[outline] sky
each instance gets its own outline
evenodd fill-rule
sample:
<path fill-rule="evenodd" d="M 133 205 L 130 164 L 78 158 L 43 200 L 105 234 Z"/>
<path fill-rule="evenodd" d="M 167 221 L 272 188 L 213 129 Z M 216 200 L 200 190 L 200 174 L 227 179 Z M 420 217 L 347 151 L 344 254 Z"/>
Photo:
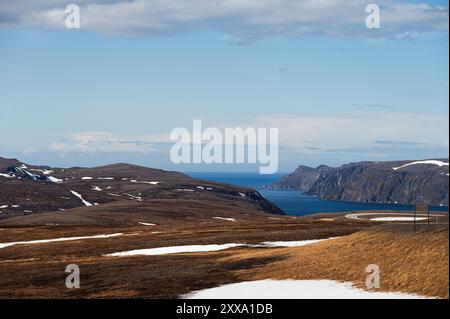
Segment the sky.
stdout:
<path fill-rule="evenodd" d="M 367 29 L 365 25 L 367 1 L 245 0 L 146 0 L 14 1 L 0 0 L 0 156 L 17 158 L 28 163 L 65 167 L 72 166 L 91 166 L 117 162 L 127 162 L 159 168 L 186 171 L 255 171 L 256 165 L 196 164 L 175 165 L 170 161 L 169 152 L 174 142 L 167 137 L 175 127 L 184 127 L 192 131 L 192 121 L 200 118 L 204 127 L 232 127 L 279 128 L 279 172 L 289 172 L 300 164 L 312 166 L 323 164 L 335 166 L 354 161 L 447 158 L 449 153 L 448 34 L 448 1 L 412 1 L 390 0 L 374 2 L 380 5 L 380 29 Z M 80 6 L 80 29 L 65 28 L 65 7 L 69 2 Z"/>

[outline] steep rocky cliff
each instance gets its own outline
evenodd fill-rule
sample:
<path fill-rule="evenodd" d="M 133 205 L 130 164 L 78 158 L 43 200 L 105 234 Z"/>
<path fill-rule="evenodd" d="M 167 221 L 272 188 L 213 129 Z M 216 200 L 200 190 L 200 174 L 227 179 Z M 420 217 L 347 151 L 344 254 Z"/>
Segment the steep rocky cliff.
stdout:
<path fill-rule="evenodd" d="M 423 202 L 433 205 L 449 206 L 449 170 L 448 159 L 439 159 L 435 160 L 405 161 L 365 162 L 351 163 L 335 168 L 329 168 L 320 170 L 311 168 L 307 170 L 303 167 L 290 174 L 274 184 L 272 188 L 295 188 L 323 199 L 363 202 L 411 204 Z M 319 175 L 309 188 L 306 181 L 310 181 L 314 173 Z"/>
<path fill-rule="evenodd" d="M 303 191 L 308 191 L 321 175 L 326 171 L 332 169 L 332 168 L 328 166 L 322 165 L 316 168 L 300 165 L 295 171 L 283 177 L 278 181 L 270 185 L 268 185 L 264 188 L 271 189 L 297 189 Z"/>

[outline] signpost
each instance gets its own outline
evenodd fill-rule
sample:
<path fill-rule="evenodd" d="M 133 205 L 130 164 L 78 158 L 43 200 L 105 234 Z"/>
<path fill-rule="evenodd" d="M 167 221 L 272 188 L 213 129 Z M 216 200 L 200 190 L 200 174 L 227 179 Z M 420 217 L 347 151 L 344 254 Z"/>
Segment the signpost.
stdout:
<path fill-rule="evenodd" d="M 430 213 L 428 207 L 428 205 L 424 203 L 420 203 L 415 205 L 414 216 L 414 232 L 415 232 L 417 228 L 416 223 L 416 216 L 417 214 L 422 215 L 427 215 L 427 220 L 428 230 L 430 226 Z"/>

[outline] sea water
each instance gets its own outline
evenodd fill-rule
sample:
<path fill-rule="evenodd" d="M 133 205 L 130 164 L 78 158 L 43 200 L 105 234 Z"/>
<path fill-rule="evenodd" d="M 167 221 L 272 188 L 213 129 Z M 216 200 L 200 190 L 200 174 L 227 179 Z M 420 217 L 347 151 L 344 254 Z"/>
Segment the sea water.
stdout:
<path fill-rule="evenodd" d="M 367 210 L 384 210 L 413 211 L 415 206 L 411 205 L 367 203 L 325 200 L 322 200 L 314 196 L 307 195 L 297 190 L 275 190 L 263 189 L 264 185 L 268 185 L 276 181 L 285 174 L 261 175 L 257 173 L 230 173 L 208 172 L 201 173 L 197 172 L 186 173 L 194 178 L 209 180 L 257 189 L 261 195 L 275 204 L 287 214 L 299 216 L 312 213 L 325 212 L 345 212 Z M 429 210 L 448 212 L 448 207 L 432 206 Z"/>

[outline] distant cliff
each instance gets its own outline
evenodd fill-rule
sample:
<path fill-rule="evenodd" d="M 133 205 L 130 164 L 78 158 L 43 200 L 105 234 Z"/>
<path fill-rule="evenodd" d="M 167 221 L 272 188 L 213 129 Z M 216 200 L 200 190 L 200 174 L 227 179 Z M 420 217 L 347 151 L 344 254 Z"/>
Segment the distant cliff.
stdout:
<path fill-rule="evenodd" d="M 264 188 L 271 189 L 297 189 L 303 191 L 308 191 L 318 179 L 326 171 L 332 169 L 332 167 L 322 165 L 316 168 L 300 165 L 295 171 L 289 174 L 284 176 L 278 181 L 270 185 L 268 185 Z"/>
<path fill-rule="evenodd" d="M 449 170 L 448 159 L 438 159 L 437 160 L 405 161 L 363 162 L 346 164 L 339 167 L 333 168 L 326 166 L 320 166 L 315 168 L 300 166 L 292 173 L 283 177 L 278 181 L 266 188 L 280 189 L 284 188 L 297 189 L 305 192 L 310 195 L 315 195 L 322 199 L 377 203 L 388 203 L 411 204 L 423 202 L 433 205 L 449 206 Z"/>

